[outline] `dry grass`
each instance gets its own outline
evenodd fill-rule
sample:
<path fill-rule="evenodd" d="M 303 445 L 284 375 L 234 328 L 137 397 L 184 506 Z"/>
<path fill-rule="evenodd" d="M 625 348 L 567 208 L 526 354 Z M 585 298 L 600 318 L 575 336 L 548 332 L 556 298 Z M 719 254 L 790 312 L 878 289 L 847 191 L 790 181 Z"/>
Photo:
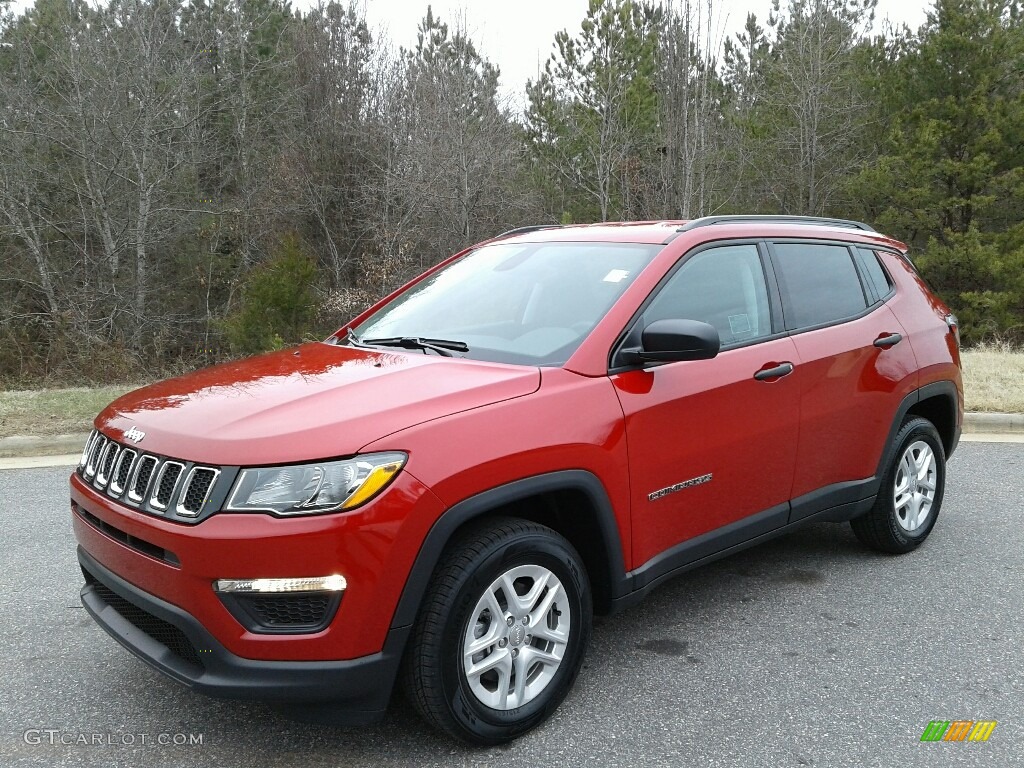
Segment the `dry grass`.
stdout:
<path fill-rule="evenodd" d="M 1012 350 L 1006 346 L 992 345 L 966 350 L 962 355 L 965 396 L 965 410 L 970 411 L 1024 413 L 1024 352 Z"/>
<path fill-rule="evenodd" d="M 15 435 L 39 435 L 72 434 L 90 431 L 93 418 L 109 403 L 122 394 L 140 385 L 121 385 L 98 388 L 81 388 L 0 392 L 0 438 Z"/>

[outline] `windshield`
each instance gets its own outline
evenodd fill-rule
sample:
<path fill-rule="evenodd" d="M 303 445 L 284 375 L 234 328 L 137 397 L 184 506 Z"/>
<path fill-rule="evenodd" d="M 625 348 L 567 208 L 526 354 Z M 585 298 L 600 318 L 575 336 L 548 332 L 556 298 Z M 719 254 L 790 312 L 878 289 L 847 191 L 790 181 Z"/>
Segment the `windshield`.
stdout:
<path fill-rule="evenodd" d="M 642 269 L 663 246 L 651 244 L 558 242 L 554 243 L 497 244 L 480 247 L 401 294 L 353 330 L 362 340 L 413 337 L 464 342 L 469 348 L 462 356 L 488 361 L 536 365 L 559 365 L 564 363 Z"/>

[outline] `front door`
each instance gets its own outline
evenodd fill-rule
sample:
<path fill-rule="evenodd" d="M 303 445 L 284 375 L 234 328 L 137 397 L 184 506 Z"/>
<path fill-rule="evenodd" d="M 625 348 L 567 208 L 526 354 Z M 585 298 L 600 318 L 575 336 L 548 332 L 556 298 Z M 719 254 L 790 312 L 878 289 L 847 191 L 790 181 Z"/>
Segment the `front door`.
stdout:
<path fill-rule="evenodd" d="M 759 248 L 754 242 L 711 247 L 686 256 L 674 274 L 661 286 L 638 320 L 638 328 L 664 318 L 701 320 L 718 328 L 723 349 L 715 359 L 671 363 L 613 373 L 612 380 L 624 411 L 631 479 L 633 566 L 657 571 L 661 565 L 681 564 L 678 558 L 695 559 L 785 523 L 796 455 L 800 397 L 788 374 L 799 364 L 794 342 L 778 333 L 781 317 L 773 328 L 773 314 Z M 724 536 L 699 537 L 730 525 Z M 657 560 L 653 559 L 675 547 L 676 551 Z"/>

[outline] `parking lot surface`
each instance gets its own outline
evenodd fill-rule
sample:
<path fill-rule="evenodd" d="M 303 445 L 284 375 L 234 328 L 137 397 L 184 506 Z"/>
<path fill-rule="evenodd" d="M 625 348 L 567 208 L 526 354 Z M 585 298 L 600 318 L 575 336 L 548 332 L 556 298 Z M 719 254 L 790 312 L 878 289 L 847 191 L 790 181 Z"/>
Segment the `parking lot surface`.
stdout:
<path fill-rule="evenodd" d="M 86 614 L 77 598 L 81 583 L 69 517 L 66 467 L 0 471 L 0 609 L 4 619 L 0 675 L 0 766 L 11 766 L 478 766 L 880 766 L 1024 766 L 1024 444 L 963 443 L 950 464 L 946 500 L 935 530 L 922 549 L 902 557 L 882 556 L 862 548 L 846 525 L 819 524 L 681 576 L 620 616 L 600 618 L 578 683 L 550 722 L 508 747 L 488 749 L 467 748 L 430 731 L 398 696 L 383 724 L 347 729 L 297 724 L 261 705 L 216 701 L 197 695 L 152 671 L 111 640 Z M 986 720 L 998 723 L 987 742 L 921 743 L 920 736 L 931 720 Z"/>

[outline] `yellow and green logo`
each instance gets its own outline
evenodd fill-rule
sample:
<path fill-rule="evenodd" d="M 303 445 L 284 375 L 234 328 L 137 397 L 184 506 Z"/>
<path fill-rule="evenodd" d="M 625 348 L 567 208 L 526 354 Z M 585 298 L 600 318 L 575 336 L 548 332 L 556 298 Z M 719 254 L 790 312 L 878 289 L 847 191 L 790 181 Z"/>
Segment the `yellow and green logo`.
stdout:
<path fill-rule="evenodd" d="M 967 741 L 987 741 L 997 725 L 997 721 L 930 721 L 920 738 L 921 742 L 954 741 L 958 742 Z"/>

